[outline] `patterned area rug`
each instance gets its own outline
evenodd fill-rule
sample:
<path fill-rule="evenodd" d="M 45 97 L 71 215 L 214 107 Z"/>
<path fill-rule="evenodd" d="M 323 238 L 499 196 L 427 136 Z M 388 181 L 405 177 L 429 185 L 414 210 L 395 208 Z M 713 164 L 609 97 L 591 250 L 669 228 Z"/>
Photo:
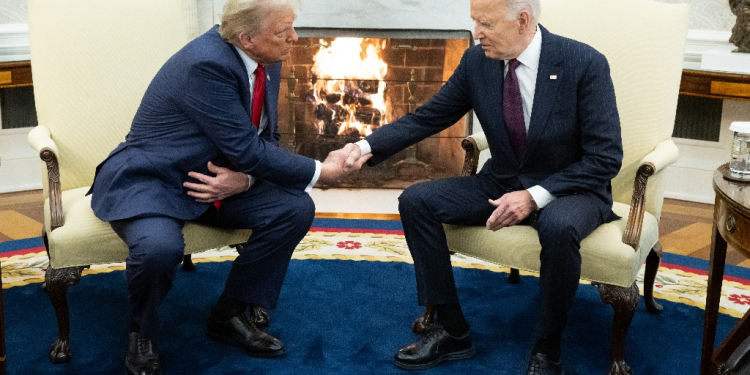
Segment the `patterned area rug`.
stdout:
<path fill-rule="evenodd" d="M 312 228 L 295 250 L 293 259 L 372 261 L 413 263 L 401 229 L 350 229 L 316 227 Z M 704 308 L 707 288 L 707 274 L 705 267 L 686 260 L 692 259 L 665 253 L 665 261 L 661 264 L 655 286 L 655 297 L 677 303 Z M 1 253 L 3 288 L 8 288 L 43 282 L 45 269 L 47 265 L 47 257 L 43 247 L 37 246 L 29 248 L 9 250 L 6 242 L 6 251 Z M 736 318 L 742 317 L 750 304 L 750 280 L 743 277 L 733 276 L 728 270 L 723 285 L 720 307 L 720 312 Z M 495 272 L 508 272 L 508 268 L 484 261 L 461 255 L 453 255 L 452 260 L 455 267 L 489 270 Z M 195 263 L 231 261 L 238 255 L 233 248 L 225 247 L 192 255 Z M 124 270 L 124 263 L 96 265 L 84 271 L 84 275 Z M 642 267 L 637 281 L 642 292 L 644 267 Z M 522 276 L 535 274 L 521 271 Z"/>

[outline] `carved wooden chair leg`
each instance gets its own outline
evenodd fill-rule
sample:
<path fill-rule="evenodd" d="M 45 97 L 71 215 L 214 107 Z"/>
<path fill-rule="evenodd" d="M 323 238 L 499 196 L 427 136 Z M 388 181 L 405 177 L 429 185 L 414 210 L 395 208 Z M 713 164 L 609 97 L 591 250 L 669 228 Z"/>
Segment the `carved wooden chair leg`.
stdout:
<path fill-rule="evenodd" d="M 47 288 L 47 292 L 54 309 L 58 324 L 58 331 L 59 337 L 52 345 L 50 349 L 50 359 L 52 363 L 57 364 L 67 362 L 71 360 L 71 353 L 69 345 L 69 335 L 70 331 L 69 312 L 67 300 L 67 291 L 69 286 L 77 284 L 80 280 L 82 271 L 84 267 L 72 267 L 60 269 L 55 269 L 48 265 L 45 275 L 45 281 Z"/>
<path fill-rule="evenodd" d="M 520 277 L 519 270 L 517 269 L 511 268 L 510 271 L 509 275 L 507 277 L 507 282 L 512 284 L 516 284 L 520 283 Z"/>
<path fill-rule="evenodd" d="M 424 314 L 415 320 L 412 325 L 412 331 L 417 334 L 424 335 L 429 332 L 432 327 L 434 319 L 435 309 L 433 305 L 427 305 Z"/>
<path fill-rule="evenodd" d="M 662 259 L 662 247 L 658 241 L 647 257 L 644 278 L 644 300 L 648 312 L 652 314 L 661 314 L 663 307 L 654 299 L 653 292 L 654 285 L 658 269 Z"/>
<path fill-rule="evenodd" d="M 196 267 L 192 260 L 191 254 L 186 254 L 188 255 L 184 255 L 182 262 L 182 267 L 183 271 L 195 271 Z"/>
<path fill-rule="evenodd" d="M 635 282 L 628 288 L 599 283 L 591 283 L 599 288 L 600 293 L 600 297 L 603 302 L 612 306 L 614 310 L 614 316 L 612 338 L 612 366 L 608 375 L 632 375 L 632 371 L 624 359 L 624 347 L 628 330 L 636 309 L 637 304 L 640 298 L 639 291 L 637 284 Z"/>

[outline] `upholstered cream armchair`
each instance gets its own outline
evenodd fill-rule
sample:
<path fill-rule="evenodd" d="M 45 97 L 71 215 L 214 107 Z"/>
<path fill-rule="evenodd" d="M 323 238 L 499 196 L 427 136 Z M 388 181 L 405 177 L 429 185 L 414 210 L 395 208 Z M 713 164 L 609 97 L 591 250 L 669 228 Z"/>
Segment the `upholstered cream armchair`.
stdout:
<path fill-rule="evenodd" d="M 196 0 L 138 0 L 116 1 L 86 0 L 28 0 L 31 57 L 36 107 L 39 124 L 29 135 L 29 142 L 39 153 L 43 163 L 45 214 L 43 235 L 49 256 L 49 263 L 45 278 L 47 291 L 54 307 L 60 336 L 51 347 L 50 358 L 54 364 L 70 361 L 67 289 L 79 281 L 82 270 L 89 265 L 124 261 L 128 254 L 127 246 L 106 223 L 95 217 L 90 205 L 90 196 L 84 196 L 93 180 L 95 168 L 125 136 L 147 86 L 162 64 L 175 52 L 198 35 Z M 223 246 L 244 243 L 250 234 L 250 230 L 224 230 L 188 223 L 184 228 L 186 254 Z"/>
<path fill-rule="evenodd" d="M 631 374 L 629 367 L 624 360 L 625 337 L 640 297 L 636 279 L 645 260 L 644 296 L 648 311 L 655 314 L 663 309 L 653 298 L 654 281 L 662 256 L 658 235 L 658 228 L 664 193 L 665 168 L 678 159 L 678 149 L 671 139 L 674 123 L 687 29 L 689 6 L 665 4 L 649 0 L 542 0 L 541 23 L 551 32 L 587 43 L 603 53 L 609 60 L 621 120 L 624 157 L 622 169 L 612 182 L 613 209 L 622 219 L 601 226 L 581 243 L 582 279 L 590 281 L 599 288 L 602 301 L 613 306 L 615 311 L 612 339 L 612 365 L 610 374 Z M 536 230 L 529 226 L 513 226 L 494 232 L 478 227 L 445 225 L 449 248 L 453 251 L 511 268 L 508 281 L 519 283 L 519 270 L 539 272 L 541 247 Z M 482 132 L 466 138 L 462 144 L 466 151 L 465 176 L 476 173 L 481 151 L 489 148 Z M 415 322 L 414 329 L 418 332 L 431 322 L 433 311 L 428 307 L 427 312 Z"/>

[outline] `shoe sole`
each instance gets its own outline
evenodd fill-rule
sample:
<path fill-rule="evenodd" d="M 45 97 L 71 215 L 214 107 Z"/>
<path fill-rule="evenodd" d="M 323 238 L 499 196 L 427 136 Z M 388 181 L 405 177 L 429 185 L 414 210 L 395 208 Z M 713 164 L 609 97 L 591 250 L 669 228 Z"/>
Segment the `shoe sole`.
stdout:
<path fill-rule="evenodd" d="M 207 336 L 210 340 L 238 347 L 244 350 L 247 355 L 258 358 L 271 358 L 275 357 L 280 356 L 286 353 L 286 347 L 274 352 L 269 352 L 265 353 L 261 352 L 252 352 L 248 351 L 240 344 L 232 340 L 211 332 L 207 332 Z"/>
<path fill-rule="evenodd" d="M 410 370 L 423 370 L 435 367 L 442 362 L 448 360 L 456 360 L 465 359 L 473 357 L 476 353 L 475 347 L 472 345 L 470 348 L 460 351 L 444 355 L 430 362 L 422 364 L 411 364 L 400 362 L 394 358 L 394 364 L 399 367 L 403 369 Z"/>

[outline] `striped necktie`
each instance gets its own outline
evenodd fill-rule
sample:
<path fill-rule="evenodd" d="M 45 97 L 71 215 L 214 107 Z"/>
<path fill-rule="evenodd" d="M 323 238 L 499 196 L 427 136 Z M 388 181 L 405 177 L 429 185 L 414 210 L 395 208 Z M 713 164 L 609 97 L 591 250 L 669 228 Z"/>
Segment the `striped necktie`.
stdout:
<path fill-rule="evenodd" d="M 503 116 L 510 141 L 516 155 L 520 163 L 524 155 L 526 144 L 526 131 L 522 101 L 519 83 L 515 70 L 520 64 L 519 60 L 513 59 L 508 61 L 508 71 L 504 80 L 503 103 Z"/>

